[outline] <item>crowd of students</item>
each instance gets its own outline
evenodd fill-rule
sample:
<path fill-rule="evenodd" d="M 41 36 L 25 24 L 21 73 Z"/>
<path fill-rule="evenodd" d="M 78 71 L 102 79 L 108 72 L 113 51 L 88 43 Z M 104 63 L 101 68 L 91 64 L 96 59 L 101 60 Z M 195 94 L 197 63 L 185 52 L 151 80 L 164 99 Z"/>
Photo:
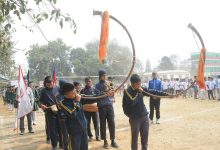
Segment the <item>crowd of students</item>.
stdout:
<path fill-rule="evenodd" d="M 199 89 L 198 85 L 195 83 L 190 89 L 186 91 L 181 94 L 183 98 L 189 98 L 193 97 L 195 99 L 207 99 L 212 100 L 210 99 L 216 100 L 220 100 L 220 76 L 216 76 L 218 77 L 205 77 L 205 79 L 206 89 Z M 194 79 L 181 79 L 177 78 L 173 79 L 159 79 L 163 82 L 162 83 L 161 87 L 163 91 L 172 94 L 177 94 L 185 90 L 189 87 L 190 87 L 192 83 L 196 80 L 196 76 L 194 76 Z M 146 81 L 143 85 L 144 87 L 148 87 L 148 81 Z"/>

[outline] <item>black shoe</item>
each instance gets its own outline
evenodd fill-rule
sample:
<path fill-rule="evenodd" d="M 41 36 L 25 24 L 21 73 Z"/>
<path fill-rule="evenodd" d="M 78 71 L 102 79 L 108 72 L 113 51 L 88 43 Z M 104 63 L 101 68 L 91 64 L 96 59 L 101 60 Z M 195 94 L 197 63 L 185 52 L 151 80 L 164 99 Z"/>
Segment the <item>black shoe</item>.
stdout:
<path fill-rule="evenodd" d="M 96 137 L 96 141 L 100 141 L 102 140 L 98 137 Z"/>
<path fill-rule="evenodd" d="M 52 150 L 57 150 L 57 147 L 53 147 Z"/>
<path fill-rule="evenodd" d="M 24 131 L 21 131 L 20 135 L 24 135 Z"/>
<path fill-rule="evenodd" d="M 63 145 L 59 145 L 59 149 L 63 149 Z"/>
<path fill-rule="evenodd" d="M 104 140 L 104 145 L 102 146 L 106 149 L 110 148 L 109 147 L 107 140 Z"/>
<path fill-rule="evenodd" d="M 34 131 L 32 130 L 30 130 L 29 133 L 34 133 Z"/>
<path fill-rule="evenodd" d="M 119 147 L 117 143 L 113 140 L 112 139 L 111 145 L 112 147 L 117 148 Z"/>

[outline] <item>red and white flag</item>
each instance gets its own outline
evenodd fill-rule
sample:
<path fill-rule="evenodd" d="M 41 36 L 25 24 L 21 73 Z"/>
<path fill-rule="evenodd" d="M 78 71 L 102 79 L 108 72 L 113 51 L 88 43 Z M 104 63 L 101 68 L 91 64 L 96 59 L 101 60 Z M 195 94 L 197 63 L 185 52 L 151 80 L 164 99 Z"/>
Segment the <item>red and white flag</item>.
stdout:
<path fill-rule="evenodd" d="M 18 99 L 19 103 L 18 108 L 17 118 L 20 118 L 29 113 L 32 111 L 32 107 L 29 96 L 28 95 L 27 90 L 23 76 L 22 70 L 20 64 L 19 66 L 18 81 Z"/>

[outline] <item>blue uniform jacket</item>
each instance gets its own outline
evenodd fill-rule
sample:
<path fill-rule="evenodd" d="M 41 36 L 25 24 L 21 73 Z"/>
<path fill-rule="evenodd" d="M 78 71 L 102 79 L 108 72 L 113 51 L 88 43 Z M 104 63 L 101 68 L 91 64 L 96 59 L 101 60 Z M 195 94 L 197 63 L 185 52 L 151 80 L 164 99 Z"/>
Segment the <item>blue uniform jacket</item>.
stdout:
<path fill-rule="evenodd" d="M 96 94 L 96 93 L 100 93 L 93 87 L 87 87 L 87 86 L 79 92 L 81 93 L 79 94 L 83 94 L 91 96 L 99 96 L 97 95 Z M 82 105 L 87 104 L 91 104 L 96 102 L 99 100 L 93 99 L 82 99 L 84 98 L 81 99 Z"/>
<path fill-rule="evenodd" d="M 99 83 L 96 84 L 95 88 L 97 89 L 96 92 L 97 95 L 101 95 L 105 94 L 105 81 L 100 80 Z M 106 97 L 104 98 L 99 100 L 98 103 L 98 107 L 109 105 L 112 105 L 113 103 L 113 98 L 111 97 Z"/>
<path fill-rule="evenodd" d="M 146 107 L 143 101 L 144 101 L 143 98 L 145 96 L 150 96 L 144 93 L 139 93 L 139 92 L 135 90 L 130 86 L 129 88 L 124 91 L 122 106 L 123 106 L 124 114 L 130 118 L 138 118 L 144 116 L 148 114 Z M 143 90 L 149 93 L 160 96 L 166 96 L 169 94 L 166 94 L 166 93 L 154 90 L 148 90 L 147 88 L 143 88 Z"/>
<path fill-rule="evenodd" d="M 149 85 L 148 88 L 152 90 L 162 91 L 162 84 L 160 80 L 156 79 L 153 79 L 149 81 Z"/>
<path fill-rule="evenodd" d="M 65 99 L 60 102 L 61 112 L 62 110 L 65 115 L 66 121 L 66 125 L 68 133 L 72 135 L 84 132 L 88 131 L 87 130 L 87 123 L 82 107 L 83 106 L 79 103 L 81 102 L 76 102 L 75 99 L 71 99 L 63 98 Z"/>
<path fill-rule="evenodd" d="M 46 88 L 42 89 L 39 101 L 43 104 L 49 107 L 50 106 L 54 105 L 56 101 L 55 96 L 56 98 L 59 94 L 59 88 L 57 87 L 55 87 L 51 89 Z"/>

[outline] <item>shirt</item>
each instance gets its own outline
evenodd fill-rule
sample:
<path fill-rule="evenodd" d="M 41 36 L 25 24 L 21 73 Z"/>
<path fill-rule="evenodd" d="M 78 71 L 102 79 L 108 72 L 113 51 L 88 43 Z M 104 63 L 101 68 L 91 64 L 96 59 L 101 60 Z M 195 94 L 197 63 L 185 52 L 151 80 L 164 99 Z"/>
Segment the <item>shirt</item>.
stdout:
<path fill-rule="evenodd" d="M 162 85 L 161 80 L 155 79 L 153 79 L 149 81 L 149 87 L 148 85 L 149 89 L 154 90 L 161 91 L 162 89 Z"/>

